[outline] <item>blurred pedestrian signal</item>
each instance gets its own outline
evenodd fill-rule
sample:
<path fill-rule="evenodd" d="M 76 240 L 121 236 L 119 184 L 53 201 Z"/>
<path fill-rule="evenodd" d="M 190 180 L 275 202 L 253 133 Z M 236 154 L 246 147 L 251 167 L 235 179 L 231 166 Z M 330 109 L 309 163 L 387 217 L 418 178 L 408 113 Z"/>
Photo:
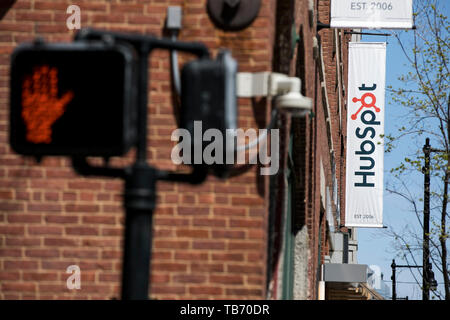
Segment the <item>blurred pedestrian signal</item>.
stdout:
<path fill-rule="evenodd" d="M 118 156 L 126 153 L 135 141 L 135 112 L 136 105 L 133 100 L 135 96 L 135 81 L 134 58 L 132 49 L 123 45 L 112 45 L 98 41 L 96 42 L 78 42 L 63 44 L 52 44 L 38 43 L 21 45 L 13 52 L 11 67 L 10 140 L 13 150 L 20 154 L 41 156 L 51 155 Z"/>

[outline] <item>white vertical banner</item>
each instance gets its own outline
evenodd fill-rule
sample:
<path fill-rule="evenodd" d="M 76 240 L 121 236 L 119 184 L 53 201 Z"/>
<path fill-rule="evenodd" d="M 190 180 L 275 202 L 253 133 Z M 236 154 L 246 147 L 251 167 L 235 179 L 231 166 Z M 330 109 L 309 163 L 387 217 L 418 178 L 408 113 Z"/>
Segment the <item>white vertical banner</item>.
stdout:
<path fill-rule="evenodd" d="M 395 29 L 393 28 L 409 29 L 413 27 L 413 0 L 373 0 L 369 1 L 355 0 L 331 0 L 330 26 L 333 28 L 376 28 Z"/>
<path fill-rule="evenodd" d="M 349 47 L 347 121 L 346 186 L 345 226 L 352 227 L 383 227 L 383 201 L 384 133 L 385 85 L 386 59 L 386 43 L 350 42 Z"/>

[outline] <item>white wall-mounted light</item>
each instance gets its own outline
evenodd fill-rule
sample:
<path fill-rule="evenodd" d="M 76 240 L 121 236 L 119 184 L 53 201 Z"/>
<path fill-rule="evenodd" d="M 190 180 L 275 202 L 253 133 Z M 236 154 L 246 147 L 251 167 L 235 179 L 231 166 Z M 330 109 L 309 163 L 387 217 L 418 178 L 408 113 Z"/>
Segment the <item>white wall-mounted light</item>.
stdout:
<path fill-rule="evenodd" d="M 263 72 L 259 73 L 237 73 L 237 93 L 238 97 L 247 97 L 270 96 L 275 97 L 275 107 L 281 112 L 287 112 L 294 116 L 304 116 L 310 112 L 312 108 L 312 99 L 304 96 L 301 93 L 301 80 L 297 77 L 290 77 L 284 74 L 267 72 Z"/>

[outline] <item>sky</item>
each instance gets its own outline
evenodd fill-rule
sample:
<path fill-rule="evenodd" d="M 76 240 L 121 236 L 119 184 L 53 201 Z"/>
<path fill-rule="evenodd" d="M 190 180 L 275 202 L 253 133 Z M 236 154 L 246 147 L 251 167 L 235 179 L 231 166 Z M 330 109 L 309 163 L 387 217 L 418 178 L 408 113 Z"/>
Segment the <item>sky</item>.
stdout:
<path fill-rule="evenodd" d="M 358 263 L 379 266 L 383 274 L 386 283 L 391 289 L 391 277 L 392 271 L 391 267 L 392 259 L 396 258 L 396 264 L 407 264 L 405 260 L 397 257 L 392 245 L 392 238 L 387 237 L 386 232 L 390 229 L 400 230 L 408 226 L 414 227 L 418 225 L 417 219 L 409 204 L 398 196 L 390 194 L 385 189 L 384 194 L 384 212 L 383 216 L 384 224 L 389 229 L 358 228 L 357 232 L 358 240 Z M 408 72 L 407 61 L 396 38 L 392 36 L 388 37 L 382 36 L 363 36 L 361 42 L 388 42 L 387 48 L 386 77 L 386 87 L 390 85 L 394 87 L 400 84 L 397 77 Z M 419 285 L 417 285 L 411 272 L 421 281 L 421 277 L 415 269 L 397 269 L 397 297 L 407 297 L 411 300 L 422 300 L 422 292 Z M 390 153 L 385 153 L 384 164 L 384 178 L 385 186 L 391 182 L 393 178 L 389 173 L 390 169 L 397 166 L 403 158 L 418 148 L 413 141 L 405 140 Z M 385 129 L 385 134 L 395 133 L 402 120 L 403 109 L 392 101 L 388 92 L 386 92 Z M 417 194 L 421 194 L 423 190 L 423 175 L 419 173 L 409 178 L 410 187 Z M 412 30 L 402 34 L 402 39 L 408 40 L 412 38 Z M 374 32 L 391 33 L 392 30 L 364 30 L 368 32 Z M 422 264 L 422 255 L 419 251 L 417 264 Z M 445 15 L 450 16 L 449 10 L 450 6 L 446 6 Z M 443 281 L 436 277 L 437 282 Z M 423 210 L 423 203 L 420 203 L 421 207 Z M 426 137 L 423 137 L 423 145 Z"/>

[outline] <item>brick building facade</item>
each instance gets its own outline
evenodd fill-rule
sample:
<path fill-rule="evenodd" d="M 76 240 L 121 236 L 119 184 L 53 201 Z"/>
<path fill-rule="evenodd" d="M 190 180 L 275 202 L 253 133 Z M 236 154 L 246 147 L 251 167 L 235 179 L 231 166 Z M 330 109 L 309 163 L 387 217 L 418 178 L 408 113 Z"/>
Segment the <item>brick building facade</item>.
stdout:
<path fill-rule="evenodd" d="M 154 214 L 154 232 L 151 271 L 151 299 L 317 299 L 321 265 L 330 254 L 329 233 L 343 224 L 345 177 L 345 134 L 346 122 L 345 88 L 347 69 L 347 44 L 351 36 L 340 30 L 317 28 L 318 22 L 329 23 L 329 0 L 263 0 L 258 17 L 250 27 L 238 32 L 223 32 L 214 27 L 207 14 L 204 0 L 76 0 L 16 0 L 0 21 L 0 299 L 119 299 L 124 215 L 122 204 L 123 182 L 119 179 L 83 178 L 74 173 L 68 158 L 46 157 L 40 162 L 14 154 L 8 144 L 9 112 L 9 68 L 11 51 L 20 43 L 42 37 L 46 42 L 71 41 L 75 32 L 66 28 L 67 8 L 72 3 L 81 7 L 81 27 L 163 35 L 167 6 L 182 6 L 183 27 L 179 35 L 180 40 L 204 42 L 215 56 L 219 48 L 228 47 L 239 64 L 239 72 L 274 71 L 298 77 L 302 80 L 302 94 L 313 99 L 313 111 L 305 118 L 280 117 L 277 124 L 281 134 L 280 169 L 276 176 L 261 176 L 256 165 L 238 176 L 225 180 L 209 177 L 204 184 L 197 186 L 178 183 L 158 182 L 158 206 Z M 169 139 L 176 126 L 174 115 L 169 53 L 157 50 L 151 57 L 149 75 L 149 162 L 159 168 L 177 170 L 170 159 L 173 143 Z M 263 128 L 269 123 L 272 103 L 269 99 L 239 98 L 239 128 Z M 68 290 L 66 267 L 77 264 L 81 270 L 81 290 Z M 128 160 L 112 159 L 112 163 L 123 164 Z M 181 55 L 182 62 L 190 58 Z"/>

